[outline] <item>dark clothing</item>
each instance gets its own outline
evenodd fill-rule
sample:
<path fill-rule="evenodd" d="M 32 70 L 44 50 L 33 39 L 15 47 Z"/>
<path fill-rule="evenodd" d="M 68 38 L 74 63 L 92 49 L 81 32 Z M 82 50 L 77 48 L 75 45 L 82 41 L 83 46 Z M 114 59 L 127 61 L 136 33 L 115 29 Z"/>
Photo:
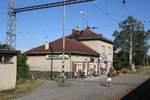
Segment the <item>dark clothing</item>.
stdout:
<path fill-rule="evenodd" d="M 113 76 L 113 71 L 114 71 L 113 67 L 110 67 L 109 71 L 108 72 L 107 77 L 110 78 Z"/>
<path fill-rule="evenodd" d="M 107 75 L 108 78 L 111 78 L 112 77 L 112 73 L 109 71 Z"/>

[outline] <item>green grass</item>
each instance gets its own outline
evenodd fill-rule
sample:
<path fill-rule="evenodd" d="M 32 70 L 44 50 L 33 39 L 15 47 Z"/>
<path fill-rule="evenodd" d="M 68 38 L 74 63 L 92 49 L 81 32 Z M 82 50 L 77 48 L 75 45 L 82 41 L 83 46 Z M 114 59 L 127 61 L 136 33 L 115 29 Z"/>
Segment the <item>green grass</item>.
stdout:
<path fill-rule="evenodd" d="M 149 72 L 150 72 L 150 66 L 144 66 L 140 68 L 139 67 L 139 72 L 146 72 L 144 71 Z"/>
<path fill-rule="evenodd" d="M 41 85 L 43 82 L 42 80 L 30 80 L 20 79 L 22 80 L 18 80 L 16 86 L 16 88 L 14 89 L 2 91 L 0 93 L 0 100 L 12 100 L 14 98 L 21 96 L 30 91 L 31 91 Z"/>
<path fill-rule="evenodd" d="M 133 71 L 132 69 L 126 69 L 124 68 L 118 71 L 119 72 L 124 74 L 128 73 L 129 74 L 137 74 L 144 71 L 150 71 L 150 66 L 139 66 L 141 67 L 137 67 L 139 68 L 135 70 L 137 71 Z"/>
<path fill-rule="evenodd" d="M 130 74 L 135 74 L 139 72 L 138 68 L 136 71 L 134 71 L 130 69 L 128 69 L 127 73 Z"/>

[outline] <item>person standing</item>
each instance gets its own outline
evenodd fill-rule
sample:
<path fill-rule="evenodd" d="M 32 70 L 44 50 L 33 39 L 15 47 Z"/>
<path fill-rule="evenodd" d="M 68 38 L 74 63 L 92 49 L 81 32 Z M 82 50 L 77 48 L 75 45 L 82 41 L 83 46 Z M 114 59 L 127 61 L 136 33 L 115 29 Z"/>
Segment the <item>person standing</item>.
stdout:
<path fill-rule="evenodd" d="M 113 73 L 115 73 L 116 72 L 112 64 L 110 63 L 111 64 L 107 64 L 107 83 L 109 87 L 112 83 L 112 79 Z"/>

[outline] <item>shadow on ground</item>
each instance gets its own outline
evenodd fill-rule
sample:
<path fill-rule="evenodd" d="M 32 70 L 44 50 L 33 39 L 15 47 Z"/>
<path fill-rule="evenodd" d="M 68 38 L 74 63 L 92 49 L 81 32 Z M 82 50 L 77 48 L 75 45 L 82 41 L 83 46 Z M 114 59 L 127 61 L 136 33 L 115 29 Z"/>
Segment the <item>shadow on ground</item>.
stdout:
<path fill-rule="evenodd" d="M 150 100 L 150 79 L 147 80 L 139 86 L 132 91 L 122 98 L 120 99 L 123 100 Z"/>

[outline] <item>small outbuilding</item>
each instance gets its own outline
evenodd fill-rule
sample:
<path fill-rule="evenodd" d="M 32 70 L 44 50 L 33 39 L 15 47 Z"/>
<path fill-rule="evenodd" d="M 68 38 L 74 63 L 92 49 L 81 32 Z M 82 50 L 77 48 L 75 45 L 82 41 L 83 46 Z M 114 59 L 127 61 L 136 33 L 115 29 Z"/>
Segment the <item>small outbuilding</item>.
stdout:
<path fill-rule="evenodd" d="M 0 91 L 4 90 L 11 89 L 15 88 L 16 84 L 17 66 L 16 68 L 17 64 L 17 57 L 16 57 L 18 53 L 21 53 L 18 51 L 12 51 L 4 49 L 0 49 Z"/>

